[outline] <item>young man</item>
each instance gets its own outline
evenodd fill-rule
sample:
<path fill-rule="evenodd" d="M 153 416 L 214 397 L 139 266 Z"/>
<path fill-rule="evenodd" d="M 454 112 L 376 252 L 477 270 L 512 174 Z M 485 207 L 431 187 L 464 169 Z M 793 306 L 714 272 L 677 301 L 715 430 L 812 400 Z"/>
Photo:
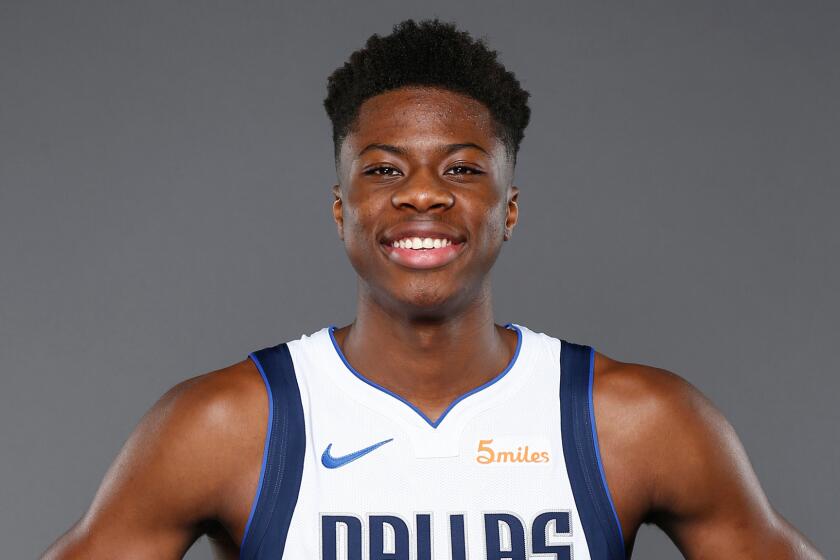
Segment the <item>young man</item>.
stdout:
<path fill-rule="evenodd" d="M 256 352 L 237 364 L 182 382 L 164 395 L 141 421 L 106 476 L 89 510 L 44 556 L 52 559 L 179 558 L 200 534 L 208 534 L 221 557 L 350 560 L 513 559 L 616 559 L 629 557 L 640 524 L 657 523 L 688 558 L 817 559 L 820 554 L 768 504 L 733 428 L 697 390 L 673 373 L 643 365 L 618 362 L 594 350 L 512 324 L 494 324 L 489 271 L 518 221 L 518 189 L 511 184 L 517 151 L 529 118 L 526 93 L 486 46 L 448 23 L 408 20 L 386 37 L 374 36 L 330 77 L 326 108 L 333 123 L 338 183 L 333 187 L 335 224 L 358 277 L 357 317 L 349 326 L 326 328 L 293 341 Z"/>

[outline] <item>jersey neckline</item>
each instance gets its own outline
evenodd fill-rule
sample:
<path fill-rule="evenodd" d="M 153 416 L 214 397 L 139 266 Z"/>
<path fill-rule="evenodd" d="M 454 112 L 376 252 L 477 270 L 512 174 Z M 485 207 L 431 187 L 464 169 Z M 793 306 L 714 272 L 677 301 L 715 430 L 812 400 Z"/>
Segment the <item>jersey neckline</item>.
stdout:
<path fill-rule="evenodd" d="M 433 421 L 424 413 L 412 403 L 398 394 L 374 382 L 355 369 L 348 361 L 336 340 L 333 333 L 337 326 L 330 324 L 327 329 L 334 351 L 341 361 L 352 374 L 362 382 L 396 399 L 411 409 L 418 415 L 430 426 L 434 429 L 438 428 L 449 413 L 463 400 L 493 385 L 505 377 L 511 370 L 517 362 L 523 342 L 523 334 L 520 328 L 512 323 L 508 323 L 503 326 L 517 333 L 517 341 L 515 350 L 507 365 L 498 375 L 481 385 L 459 396 L 448 405 L 437 419 Z"/>

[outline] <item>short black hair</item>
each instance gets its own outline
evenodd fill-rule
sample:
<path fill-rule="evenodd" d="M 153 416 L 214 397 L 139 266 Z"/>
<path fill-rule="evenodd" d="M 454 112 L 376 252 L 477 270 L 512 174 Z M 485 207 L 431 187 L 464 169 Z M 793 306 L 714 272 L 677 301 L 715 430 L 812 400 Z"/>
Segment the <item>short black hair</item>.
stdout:
<path fill-rule="evenodd" d="M 471 97 L 486 106 L 494 121 L 497 136 L 505 145 L 514 163 L 530 117 L 530 109 L 527 104 L 529 93 L 523 89 L 514 74 L 497 61 L 497 52 L 489 48 L 483 38 L 475 39 L 466 32 L 457 29 L 455 23 L 443 22 L 435 19 L 416 22 L 410 18 L 395 25 L 391 34 L 384 37 L 374 34 L 368 38 L 363 48 L 352 53 L 348 61 L 330 75 L 327 81 L 328 94 L 323 104 L 332 123 L 335 154 L 337 159 L 341 144 L 351 130 L 363 102 L 376 95 L 406 86 L 435 86 Z"/>

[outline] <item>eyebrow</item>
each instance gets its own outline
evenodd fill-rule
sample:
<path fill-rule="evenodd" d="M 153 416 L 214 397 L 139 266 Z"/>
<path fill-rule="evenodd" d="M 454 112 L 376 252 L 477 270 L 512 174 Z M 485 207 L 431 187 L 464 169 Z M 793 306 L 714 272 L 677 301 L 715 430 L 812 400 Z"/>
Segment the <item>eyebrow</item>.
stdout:
<path fill-rule="evenodd" d="M 359 152 L 357 157 L 360 157 L 367 152 L 376 149 L 401 155 L 407 155 L 407 150 L 401 147 L 388 144 L 378 143 L 371 143 Z M 477 149 L 487 155 L 492 157 L 489 152 L 479 145 L 471 142 L 465 143 L 457 143 L 445 145 L 437 149 L 445 155 L 448 155 L 456 151 L 467 148 L 472 148 Z"/>

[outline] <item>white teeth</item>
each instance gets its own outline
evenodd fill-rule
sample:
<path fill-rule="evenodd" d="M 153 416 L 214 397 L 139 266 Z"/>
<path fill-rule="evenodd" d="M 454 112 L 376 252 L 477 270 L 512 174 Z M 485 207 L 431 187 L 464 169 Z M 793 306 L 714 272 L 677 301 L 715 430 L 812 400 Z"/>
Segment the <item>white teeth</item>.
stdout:
<path fill-rule="evenodd" d="M 435 249 L 449 246 L 453 243 L 448 239 L 444 239 L 427 237 L 427 238 L 412 237 L 410 238 L 404 238 L 392 242 L 393 247 L 418 250 L 421 249 Z"/>

